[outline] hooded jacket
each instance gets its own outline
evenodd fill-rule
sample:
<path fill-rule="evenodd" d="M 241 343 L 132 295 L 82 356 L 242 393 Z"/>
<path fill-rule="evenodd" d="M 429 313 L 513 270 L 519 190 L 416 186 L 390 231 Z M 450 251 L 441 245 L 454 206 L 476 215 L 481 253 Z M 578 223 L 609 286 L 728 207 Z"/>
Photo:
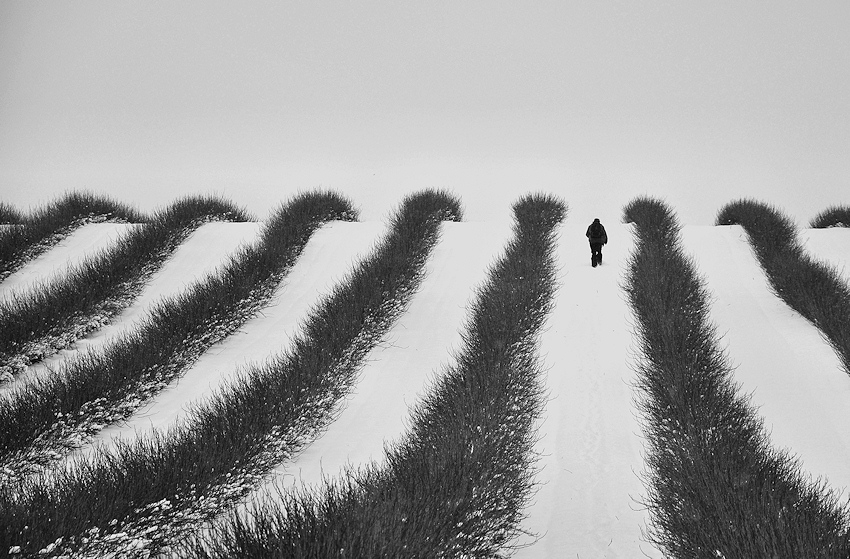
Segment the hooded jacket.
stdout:
<path fill-rule="evenodd" d="M 604 227 L 601 223 L 599 219 L 595 219 L 591 225 L 587 229 L 586 235 L 591 243 L 600 244 L 605 245 L 608 241 L 607 234 Z"/>

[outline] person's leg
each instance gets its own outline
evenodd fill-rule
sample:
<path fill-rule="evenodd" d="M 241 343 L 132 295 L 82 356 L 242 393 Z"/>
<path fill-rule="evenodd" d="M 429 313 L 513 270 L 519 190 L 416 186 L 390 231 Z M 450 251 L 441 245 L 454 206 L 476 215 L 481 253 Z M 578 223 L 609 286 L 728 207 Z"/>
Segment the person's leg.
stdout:
<path fill-rule="evenodd" d="M 601 261 L 600 245 L 596 243 L 590 243 L 591 253 L 591 262 L 594 267 Z"/>

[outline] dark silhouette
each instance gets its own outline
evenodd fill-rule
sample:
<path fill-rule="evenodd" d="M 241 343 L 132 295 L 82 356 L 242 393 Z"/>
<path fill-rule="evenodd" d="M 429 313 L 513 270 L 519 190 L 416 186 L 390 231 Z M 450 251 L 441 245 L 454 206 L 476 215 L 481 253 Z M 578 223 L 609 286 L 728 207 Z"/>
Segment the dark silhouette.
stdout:
<path fill-rule="evenodd" d="M 602 246 L 608 243 L 607 234 L 604 227 L 597 217 L 588 228 L 586 234 L 589 240 L 591 252 L 591 263 L 593 268 L 602 263 Z"/>

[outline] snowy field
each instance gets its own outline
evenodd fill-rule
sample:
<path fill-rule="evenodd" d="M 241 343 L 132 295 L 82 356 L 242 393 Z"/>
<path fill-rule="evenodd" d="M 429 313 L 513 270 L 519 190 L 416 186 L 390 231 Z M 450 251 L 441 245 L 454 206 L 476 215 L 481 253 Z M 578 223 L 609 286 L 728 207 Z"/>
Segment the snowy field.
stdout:
<path fill-rule="evenodd" d="M 633 243 L 631 226 L 604 220 L 610 238 L 601 268 L 592 268 L 584 232 L 588 224 L 571 215 L 561 227 L 557 252 L 560 271 L 556 304 L 540 341 L 548 399 L 539 428 L 538 488 L 528 508 L 525 529 L 539 536 L 521 541 L 520 558 L 564 556 L 586 558 L 662 557 L 641 537 L 648 517 L 642 505 L 642 434 L 635 400 L 633 365 L 638 358 L 632 336 L 633 319 L 620 285 Z M 824 476 L 836 490 L 850 486 L 850 415 L 845 412 L 850 396 L 850 378 L 817 330 L 772 294 L 740 227 L 684 226 L 682 236 L 685 250 L 693 256 L 713 298 L 712 317 L 736 371 L 735 379 L 759 408 L 777 446 L 792 449 L 812 476 Z M 338 419 L 293 462 L 279 465 L 269 482 L 283 486 L 317 483 L 324 476 L 336 476 L 344 466 L 383 460 L 383 444 L 404 436 L 408 409 L 459 348 L 468 304 L 512 233 L 509 221 L 443 223 L 440 241 L 426 267 L 427 276 L 402 317 L 372 353 Z M 231 337 L 207 351 L 184 376 L 124 423 L 103 430 L 98 443 L 166 427 L 179 420 L 187 405 L 208 395 L 247 364 L 260 362 L 284 348 L 309 311 L 383 235 L 387 226 L 378 220 L 359 223 L 331 223 L 318 231 L 276 293 L 273 303 Z M 42 375 L 76 352 L 97 346 L 124 329 L 133 328 L 155 301 L 176 293 L 223 262 L 239 246 L 257 239 L 260 223 L 210 223 L 202 226 L 175 252 L 131 307 L 109 326 L 27 373 Z M 127 225 L 95 224 L 85 226 L 0 284 L 0 298 L 62 273 L 68 266 L 112 243 Z M 850 229 L 802 230 L 801 240 L 812 255 L 836 266 L 850 281 Z"/>

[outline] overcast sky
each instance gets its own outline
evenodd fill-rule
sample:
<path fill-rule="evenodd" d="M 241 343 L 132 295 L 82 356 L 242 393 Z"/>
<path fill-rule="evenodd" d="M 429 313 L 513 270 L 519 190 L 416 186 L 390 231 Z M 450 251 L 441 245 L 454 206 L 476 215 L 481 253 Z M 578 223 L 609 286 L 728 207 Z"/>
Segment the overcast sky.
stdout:
<path fill-rule="evenodd" d="M 378 218 L 406 191 L 429 186 L 452 188 L 464 197 L 471 218 L 486 218 L 524 190 L 547 190 L 590 209 L 597 203 L 613 213 L 636 194 L 665 196 L 686 223 L 710 223 L 722 203 L 748 195 L 778 204 L 803 222 L 830 204 L 850 204 L 850 2 L 561 0 L 548 2 L 449 1 L 403 2 L 392 1 L 158 2 L 97 1 L 50 2 L 3 0 L 0 4 L 0 199 L 27 208 L 74 188 L 105 192 L 148 211 L 186 193 L 220 192 L 262 216 L 290 193 L 320 186 L 347 192 L 358 202 L 370 201 L 364 216 Z"/>

